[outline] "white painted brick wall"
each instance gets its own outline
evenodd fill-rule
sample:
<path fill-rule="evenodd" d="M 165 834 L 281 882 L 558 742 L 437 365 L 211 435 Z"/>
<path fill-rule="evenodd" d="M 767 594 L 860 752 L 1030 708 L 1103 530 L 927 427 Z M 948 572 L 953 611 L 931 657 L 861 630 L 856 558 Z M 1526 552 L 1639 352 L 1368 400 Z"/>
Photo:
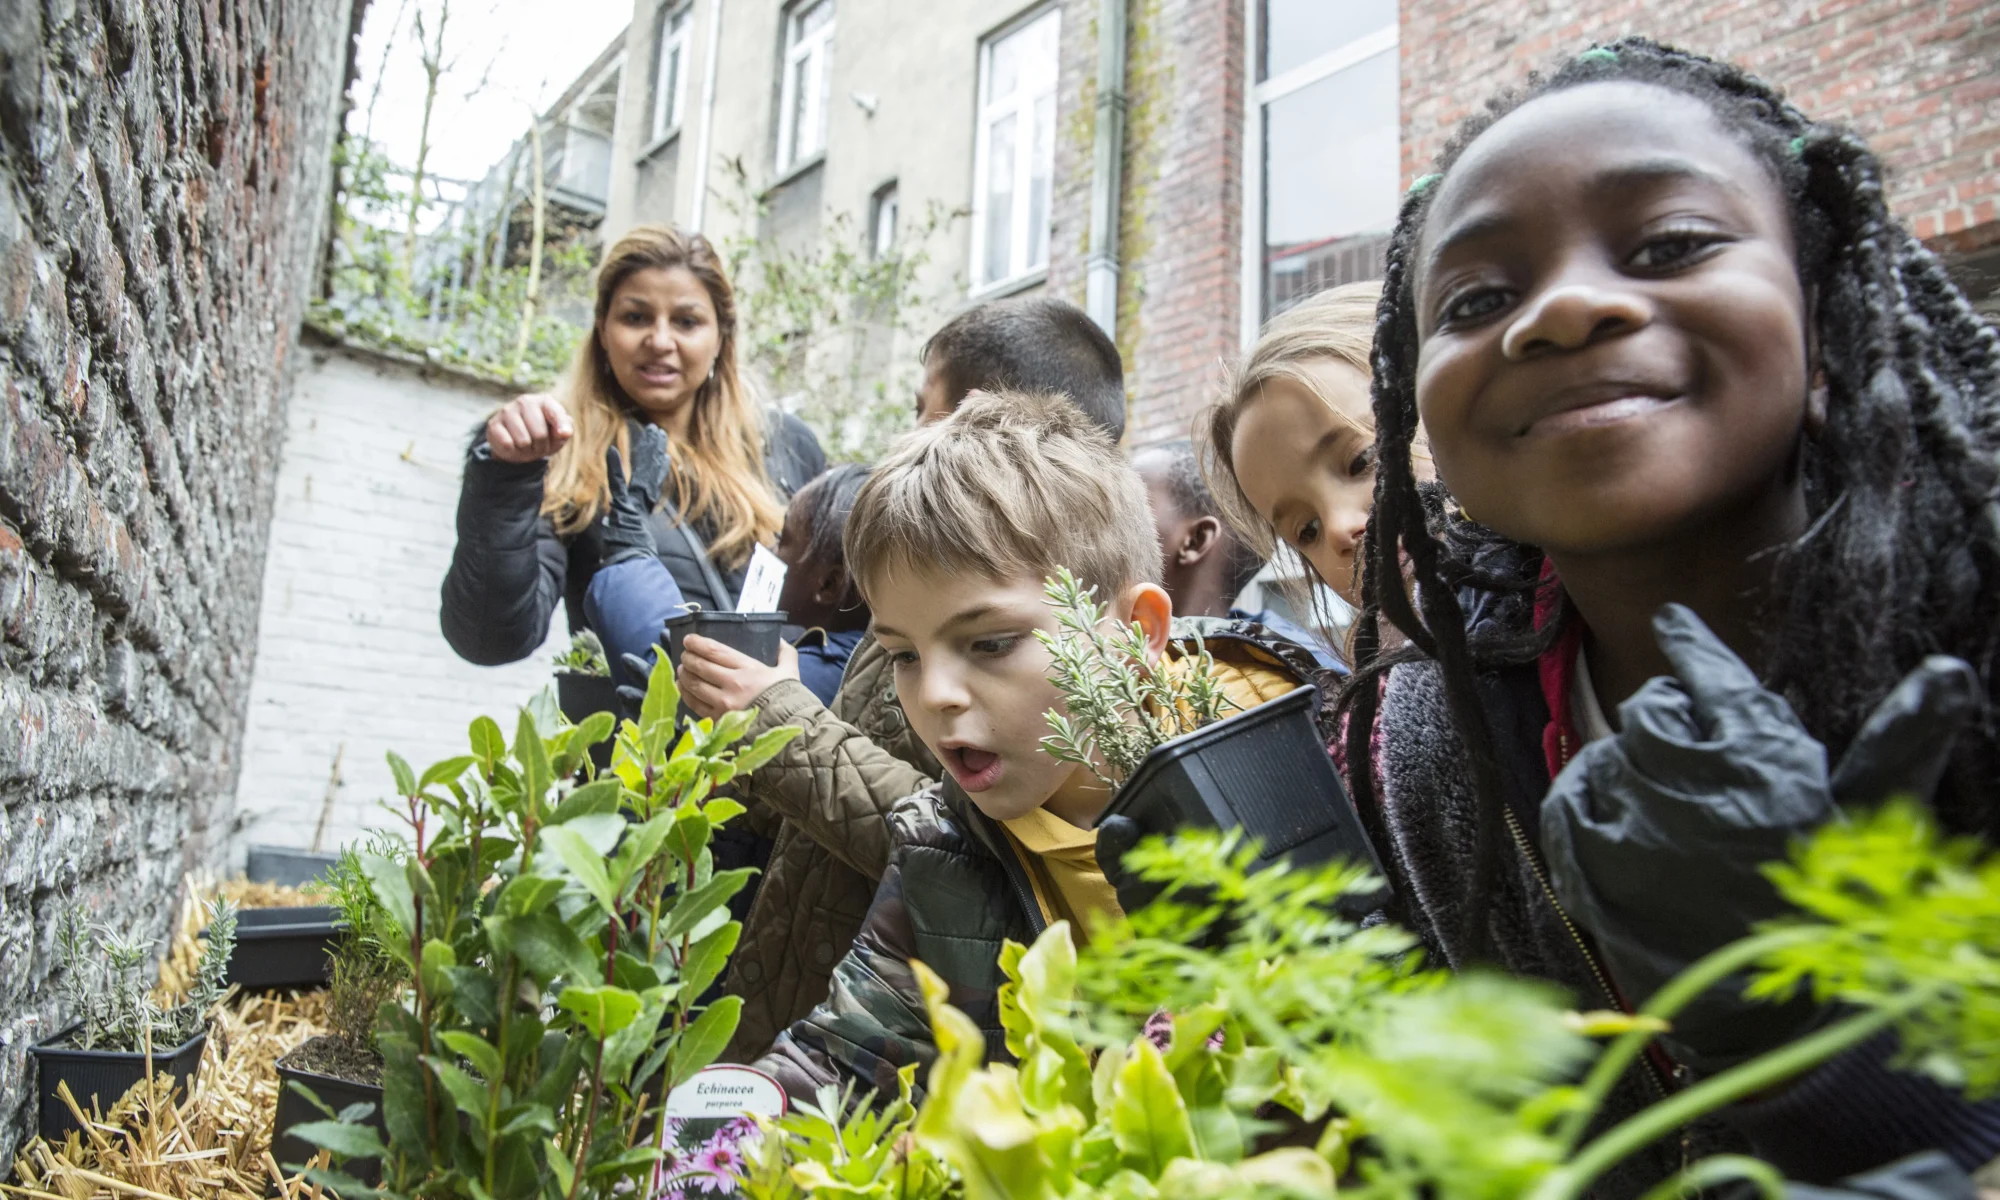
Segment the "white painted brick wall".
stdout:
<path fill-rule="evenodd" d="M 439 632 L 439 589 L 453 550 L 460 467 L 469 432 L 501 399 L 493 393 L 343 350 L 313 345 L 292 397 L 265 574 L 256 660 L 237 796 L 239 842 L 307 847 L 321 815 L 336 749 L 342 748 L 339 786 L 324 845 L 327 849 L 391 820 L 375 803 L 391 793 L 384 752 L 393 748 L 416 767 L 465 750 L 467 725 L 479 714 L 494 715 L 511 734 L 515 708 L 551 680 L 550 658 L 561 648 L 567 626 L 558 610 L 547 645 L 526 660 L 502 668 L 479 668 L 456 657 Z"/>

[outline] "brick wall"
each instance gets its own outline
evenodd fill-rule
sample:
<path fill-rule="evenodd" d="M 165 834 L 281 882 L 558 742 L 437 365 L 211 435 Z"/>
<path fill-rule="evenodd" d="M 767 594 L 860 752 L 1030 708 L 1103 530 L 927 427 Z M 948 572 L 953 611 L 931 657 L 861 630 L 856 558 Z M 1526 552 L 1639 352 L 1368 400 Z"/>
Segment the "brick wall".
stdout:
<path fill-rule="evenodd" d="M 1640 32 L 1734 61 L 1785 87 L 1792 100 L 1815 118 L 1849 122 L 1870 141 L 1891 170 L 1891 205 L 1921 238 L 1963 250 L 2000 239 L 2000 1 L 1982 0 L 1616 0 L 1586 5 L 1576 0 L 1403 0 L 1401 36 L 1402 163 L 1405 181 L 1421 174 L 1453 127 L 1488 95 L 1592 42 Z"/>
<path fill-rule="evenodd" d="M 0 4 L 0 587 L 0 1099 L 0 1163 L 30 1123 L 23 1048 L 65 1020 L 49 982 L 53 916 L 77 902 L 118 928 L 164 933 L 184 869 L 216 858 L 228 821 L 256 633 L 258 598 L 292 342 L 313 281 L 352 15 L 348 4 L 274 0 L 155 4 L 124 0 L 51 0 Z"/>
<path fill-rule="evenodd" d="M 552 623 L 563 636 L 523 662 L 487 669 L 459 660 L 439 633 L 439 589 L 453 550 L 462 458 L 468 435 L 506 394 L 436 370 L 419 370 L 358 351 L 309 344 L 290 405 L 265 569 L 256 661 L 236 795 L 241 841 L 305 847 L 311 843 L 330 790 L 334 800 L 322 846 L 329 849 L 388 819 L 374 802 L 388 795 L 387 749 L 421 766 L 464 750 L 467 726 L 477 714 L 495 715 L 509 729 L 515 708 L 551 680 L 550 658 L 568 632 L 560 615 Z"/>
<path fill-rule="evenodd" d="M 1219 364 L 1238 350 L 1243 34 L 1241 4 L 1227 0 L 1129 0 L 1128 105 L 1120 242 L 1121 274 L 1117 339 L 1126 364 L 1129 401 L 1127 444 L 1137 446 L 1185 436 L 1193 413 L 1212 399 L 1221 378 Z M 1096 2 L 1072 0 L 1065 8 L 1060 88 L 1061 108 L 1049 282 L 1055 292 L 1081 304 L 1088 247 L 1090 169 L 1095 126 Z"/>

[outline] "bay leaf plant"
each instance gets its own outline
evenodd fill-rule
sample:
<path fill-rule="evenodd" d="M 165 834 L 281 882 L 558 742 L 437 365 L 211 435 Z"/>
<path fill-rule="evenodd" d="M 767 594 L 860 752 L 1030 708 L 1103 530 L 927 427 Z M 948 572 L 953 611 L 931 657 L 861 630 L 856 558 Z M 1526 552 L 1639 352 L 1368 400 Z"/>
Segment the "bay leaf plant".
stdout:
<path fill-rule="evenodd" d="M 1924 1071 L 1976 1098 L 2000 1091 L 2000 858 L 1974 840 L 1941 838 L 1917 804 L 1898 802 L 1823 829 L 1767 872 L 1797 912 L 1701 959 L 1634 1013 L 1575 1013 L 1555 987 L 1480 970 L 1455 974 L 1425 966 L 1413 937 L 1385 923 L 1363 928 L 1333 914 L 1333 897 L 1372 884 L 1357 867 L 1270 865 L 1252 872 L 1256 851 L 1233 835 L 1201 830 L 1140 843 L 1130 864 L 1167 888 L 1160 899 L 1077 953 L 1063 924 L 1005 952 L 1001 1013 L 1012 1063 L 990 1063 L 977 1025 L 947 1003 L 945 985 L 920 967 L 939 1056 L 915 1105 L 906 1090 L 877 1120 L 787 1119 L 752 1151 L 742 1187 L 755 1200 L 837 1195 L 926 1200 L 1205 1200 L 1254 1196 L 1578 1200 L 1625 1158 L 1705 1114 L 1789 1080 L 1889 1029 L 1901 1038 L 1901 1068 Z M 1746 969 L 1752 995 L 1781 1000 L 1804 991 L 1833 1011 L 1813 1032 L 1678 1092 L 1600 1131 L 1592 1126 L 1614 1083 L 1696 995 Z M 1740 1180 L 1776 1200 L 1785 1186 L 1769 1164 L 1738 1155 L 1696 1160 L 1652 1194 L 1665 1198 Z"/>
<path fill-rule="evenodd" d="M 614 733 L 608 712 L 568 726 L 546 692 L 520 711 L 511 743 L 490 717 L 471 723 L 469 753 L 436 762 L 419 774 L 390 754 L 407 844 L 401 855 L 364 854 L 362 864 L 387 919 L 383 946 L 411 971 L 408 991 L 378 1010 L 374 1037 L 384 1060 L 382 1113 L 388 1145 L 353 1112 L 296 1128 L 296 1135 L 331 1152 L 334 1162 L 373 1156 L 383 1163 L 381 1187 L 366 1187 L 332 1166 L 310 1174 L 344 1196 L 459 1196 L 477 1200 L 574 1200 L 644 1190 L 656 1168 L 663 1096 L 714 1060 L 736 1029 L 740 999 L 703 1000 L 740 936 L 726 902 L 749 881 L 750 870 L 715 871 L 709 847 L 713 832 L 744 809 L 714 790 L 767 761 L 799 730 L 781 726 L 744 745 L 754 712 L 678 724 L 679 691 L 664 654 L 650 676 L 639 718 L 622 722 L 607 775 L 593 778 L 588 749 Z"/>
<path fill-rule="evenodd" d="M 1137 622 L 1121 625 L 1110 620 L 1104 603 L 1065 567 L 1046 580 L 1045 596 L 1057 619 L 1056 631 L 1036 630 L 1036 636 L 1050 651 L 1049 679 L 1064 696 L 1065 711 L 1050 710 L 1045 717 L 1053 732 L 1039 744 L 1058 760 L 1086 765 L 1103 785 L 1116 789 L 1158 745 L 1221 719 L 1237 706 L 1225 696 L 1214 676 L 1212 660 L 1197 631 L 1191 631 L 1195 647 L 1184 672 L 1147 667 L 1145 635 Z"/>

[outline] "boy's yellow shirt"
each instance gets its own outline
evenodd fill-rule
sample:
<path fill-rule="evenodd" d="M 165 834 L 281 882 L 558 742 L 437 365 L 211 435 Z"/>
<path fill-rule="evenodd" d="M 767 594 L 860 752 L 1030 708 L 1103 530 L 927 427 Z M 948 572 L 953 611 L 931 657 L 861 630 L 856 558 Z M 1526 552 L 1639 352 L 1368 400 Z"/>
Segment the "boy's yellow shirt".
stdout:
<path fill-rule="evenodd" d="M 1028 873 L 1045 920 L 1069 919 L 1080 944 L 1088 941 L 1098 928 L 1114 923 L 1122 914 L 1114 890 L 1094 858 L 1095 831 L 1075 826 L 1041 807 L 1019 818 L 1002 822 Z M 1214 662 L 1212 672 L 1225 695 L 1242 710 L 1250 708 L 1288 692 L 1297 684 L 1282 672 L 1255 664 Z M 1162 669 L 1177 674 L 1192 669 L 1191 657 L 1169 659 Z"/>

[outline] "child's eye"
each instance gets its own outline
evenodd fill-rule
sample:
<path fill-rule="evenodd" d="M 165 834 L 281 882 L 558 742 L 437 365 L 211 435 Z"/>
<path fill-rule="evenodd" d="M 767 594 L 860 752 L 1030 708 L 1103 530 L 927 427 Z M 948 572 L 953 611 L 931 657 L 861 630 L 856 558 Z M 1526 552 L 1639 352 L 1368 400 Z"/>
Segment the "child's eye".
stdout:
<path fill-rule="evenodd" d="M 1302 550 L 1318 541 L 1321 530 L 1321 522 L 1316 518 L 1307 521 L 1299 527 L 1293 538 L 1294 545 Z"/>
<path fill-rule="evenodd" d="M 972 650 L 977 654 L 987 657 L 1001 657 L 1013 651 L 1021 640 L 1019 635 L 1004 636 L 978 639 L 971 643 Z"/>
<path fill-rule="evenodd" d="M 1659 270 L 1684 264 L 1694 259 L 1718 240 L 1713 235 L 1689 232 L 1679 232 L 1660 235 L 1649 240 L 1636 251 L 1628 261 L 1631 266 L 1644 270 Z"/>
<path fill-rule="evenodd" d="M 1373 471 L 1375 464 L 1375 452 L 1372 446 L 1359 452 L 1350 463 L 1348 469 L 1350 476 L 1359 477 Z"/>
<path fill-rule="evenodd" d="M 913 650 L 901 650 L 899 651 L 891 651 L 889 656 L 892 666 L 898 669 L 916 665 L 918 658 Z"/>
<path fill-rule="evenodd" d="M 1481 288 L 1461 293 L 1453 297 L 1444 305 L 1439 314 L 1440 325 L 1448 325 L 1476 321 L 1498 312 L 1506 304 L 1506 295 L 1501 289 Z"/>

